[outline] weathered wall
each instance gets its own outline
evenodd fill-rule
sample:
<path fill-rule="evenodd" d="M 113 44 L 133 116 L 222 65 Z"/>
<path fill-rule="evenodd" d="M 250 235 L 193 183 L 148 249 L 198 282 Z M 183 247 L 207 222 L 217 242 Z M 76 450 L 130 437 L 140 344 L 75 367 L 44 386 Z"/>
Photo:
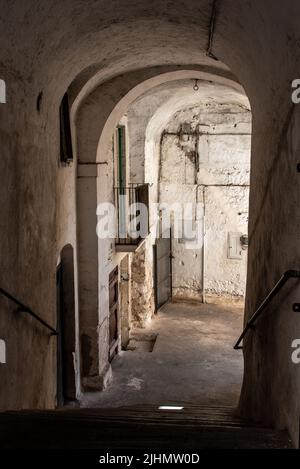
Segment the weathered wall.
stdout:
<path fill-rule="evenodd" d="M 150 237 L 148 237 L 132 256 L 132 264 L 131 269 L 132 275 L 131 282 L 132 288 L 131 290 L 132 296 L 131 300 L 132 304 L 132 325 L 138 327 L 145 327 L 149 325 L 154 313 L 155 308 L 154 301 L 153 278 L 153 268 L 152 241 Z"/>
<path fill-rule="evenodd" d="M 132 182 L 150 182 L 150 202 L 174 202 L 182 200 L 195 203 L 199 196 L 203 199 L 203 187 L 198 188 L 198 184 L 249 184 L 249 170 L 251 120 L 247 98 L 231 88 L 215 83 L 199 80 L 199 91 L 195 92 L 193 88 L 194 80 L 183 79 L 159 85 L 143 94 L 130 105 L 126 113 L 130 138 L 130 175 Z M 227 256 L 227 232 L 221 224 L 219 230 L 222 234 L 216 250 L 215 258 L 209 256 L 207 287 L 215 298 L 227 293 L 229 297 L 240 297 L 244 295 L 246 266 L 246 254 L 243 261 L 223 261 Z M 202 300 L 203 274 L 203 253 L 201 248 L 187 250 L 184 244 L 174 241 L 173 246 L 173 292 L 176 297 Z M 153 282 L 145 281 L 143 297 L 137 292 L 137 312 L 148 308 L 147 298 L 153 295 Z M 148 251 L 148 259 L 152 257 L 152 244 L 156 241 L 152 239 L 145 247 Z M 231 229 L 241 228 L 241 218 L 239 222 L 230 220 Z M 243 229 L 247 233 L 247 193 L 245 202 L 246 218 Z M 154 230 L 155 217 L 151 210 L 150 222 Z M 149 272 L 148 277 L 153 279 L 152 264 L 148 263 Z M 217 258 L 219 268 L 217 273 L 213 263 Z M 209 239 L 215 243 L 217 238 L 213 236 Z M 201 164 L 201 172 L 195 168 Z M 152 312 L 151 308 L 148 313 L 150 319 Z M 145 313 L 141 313 L 141 317 L 145 318 Z M 202 155 L 199 163 L 198 154 Z M 162 182 L 158 183 L 160 177 Z"/>
<path fill-rule="evenodd" d="M 204 103 L 199 107 L 192 107 L 177 112 L 165 127 L 161 141 L 160 159 L 161 163 L 159 191 L 159 201 L 173 203 L 177 201 L 183 203 L 202 204 L 204 220 L 201 216 L 201 236 L 199 240 L 201 248 L 192 249 L 190 242 L 186 247 L 183 239 L 173 239 L 172 244 L 173 298 L 187 298 L 206 301 L 227 300 L 242 300 L 245 294 L 247 261 L 247 251 L 242 249 L 242 258 L 238 260 L 228 258 L 228 232 L 239 232 L 247 235 L 248 207 L 248 194 L 250 162 L 251 112 L 239 104 L 213 103 Z"/>
<path fill-rule="evenodd" d="M 204 189 L 205 193 L 205 211 L 204 284 L 205 302 L 228 301 L 244 301 L 246 286 L 247 264 L 247 250 L 240 247 L 241 259 L 232 259 L 228 257 L 229 235 L 230 232 L 238 233 L 247 235 L 248 229 L 248 209 L 249 187 L 231 187 L 230 185 L 221 188 L 217 187 L 208 187 Z"/>
<path fill-rule="evenodd" d="M 281 130 L 279 146 L 274 148 L 274 163 L 268 172 L 268 185 L 263 190 L 258 184 L 259 176 L 255 172 L 252 177 L 250 196 L 250 204 L 254 204 L 259 194 L 264 194 L 260 209 L 251 215 L 249 228 L 251 251 L 248 268 L 247 310 L 248 316 L 254 312 L 267 293 L 286 270 L 300 268 L 299 238 L 300 216 L 297 206 L 299 199 L 299 175 L 297 168 L 300 145 L 300 106 L 294 105 L 286 117 L 285 127 Z M 296 445 L 299 428 L 299 415 L 300 411 L 299 394 L 300 385 L 299 364 L 292 363 L 292 340 L 299 338 L 300 322 L 299 314 L 292 311 L 293 302 L 299 302 L 299 279 L 289 281 L 289 282 L 271 303 L 257 325 L 257 333 L 250 332 L 244 342 L 245 370 L 241 402 L 241 409 L 244 414 L 253 416 L 279 428 L 284 428 L 288 422 Z M 254 139 L 254 148 L 257 148 L 258 140 Z M 250 391 L 250 383 L 256 384 Z M 277 211 L 277 207 L 282 209 Z"/>
<path fill-rule="evenodd" d="M 1 75 L 5 78 L 7 85 L 7 104 L 0 104 L 1 174 L 1 227 L 0 231 L 1 287 L 8 291 L 30 307 L 50 324 L 56 328 L 55 299 L 55 281 L 57 257 L 55 250 L 56 236 L 55 219 L 56 181 L 53 175 L 58 170 L 57 149 L 57 137 L 55 133 L 52 140 L 43 138 L 45 125 L 53 126 L 55 119 L 49 108 L 47 113 L 37 114 L 33 98 L 21 74 L 14 73 L 6 60 L 7 67 L 1 62 Z M 24 313 L 16 313 L 17 306 L 1 296 L 0 337 L 6 341 L 6 364 L 0 364 L 0 408 L 41 407 L 54 405 L 56 393 L 56 338 L 51 336 L 48 331 Z M 53 158 L 49 157 L 50 147 L 54 153 Z"/>

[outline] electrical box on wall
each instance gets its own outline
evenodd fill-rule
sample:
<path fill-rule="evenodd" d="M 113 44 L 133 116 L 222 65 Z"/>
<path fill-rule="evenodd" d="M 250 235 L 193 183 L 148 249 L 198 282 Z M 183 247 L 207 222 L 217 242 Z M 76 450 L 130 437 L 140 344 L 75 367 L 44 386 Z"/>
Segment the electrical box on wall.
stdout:
<path fill-rule="evenodd" d="M 236 259 L 238 260 L 242 259 L 242 252 L 241 239 L 242 233 L 238 232 L 229 232 L 228 235 L 228 256 L 227 254 L 228 259 Z"/>
<path fill-rule="evenodd" d="M 4 340 L 2 339 L 0 339 L 0 364 L 5 364 L 6 362 L 6 345 Z"/>

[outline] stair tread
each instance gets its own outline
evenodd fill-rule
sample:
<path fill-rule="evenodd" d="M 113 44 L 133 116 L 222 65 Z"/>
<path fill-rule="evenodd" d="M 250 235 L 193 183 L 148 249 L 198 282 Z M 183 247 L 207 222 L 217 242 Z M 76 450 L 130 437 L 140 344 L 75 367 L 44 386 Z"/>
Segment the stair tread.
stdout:
<path fill-rule="evenodd" d="M 34 410 L 8 411 L 0 413 L 0 447 L 13 447 L 18 441 L 18 447 L 30 447 L 38 448 L 42 447 L 57 448 L 65 447 L 129 449 L 138 448 L 148 448 L 161 449 L 178 447 L 185 448 L 213 449 L 220 448 L 291 448 L 292 444 L 286 431 L 271 429 L 237 416 L 234 408 L 222 406 L 186 406 L 182 411 L 170 410 L 159 410 L 157 406 L 148 405 L 131 407 L 97 409 L 99 408 L 64 408 L 57 410 Z"/>

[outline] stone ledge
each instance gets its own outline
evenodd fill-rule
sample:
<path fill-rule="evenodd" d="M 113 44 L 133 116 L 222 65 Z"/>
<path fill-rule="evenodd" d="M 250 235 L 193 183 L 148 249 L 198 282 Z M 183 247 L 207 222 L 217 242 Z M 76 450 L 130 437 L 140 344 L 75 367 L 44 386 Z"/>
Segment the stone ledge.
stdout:
<path fill-rule="evenodd" d="M 103 390 L 109 385 L 112 380 L 112 369 L 110 364 L 109 364 L 103 369 L 102 373 L 96 376 L 87 377 L 83 377 L 82 382 L 83 391 L 86 392 L 92 392 L 101 391 Z"/>

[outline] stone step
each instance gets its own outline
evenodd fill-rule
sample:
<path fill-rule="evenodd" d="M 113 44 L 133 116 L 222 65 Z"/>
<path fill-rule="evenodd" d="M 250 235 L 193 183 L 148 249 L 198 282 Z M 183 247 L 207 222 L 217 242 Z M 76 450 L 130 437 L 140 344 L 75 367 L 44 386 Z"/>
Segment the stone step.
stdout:
<path fill-rule="evenodd" d="M 5 448 L 62 448 L 115 449 L 131 449 L 174 450 L 174 448 L 187 449 L 264 448 L 291 448 L 292 444 L 286 431 L 280 431 L 269 429 L 244 419 L 239 418 L 233 408 L 216 406 L 189 406 L 180 411 L 173 410 L 163 411 L 154 406 L 147 406 L 120 408 L 92 409 L 80 409 L 72 408 L 57 410 L 35 410 L 13 411 L 0 413 L 0 447 Z"/>

